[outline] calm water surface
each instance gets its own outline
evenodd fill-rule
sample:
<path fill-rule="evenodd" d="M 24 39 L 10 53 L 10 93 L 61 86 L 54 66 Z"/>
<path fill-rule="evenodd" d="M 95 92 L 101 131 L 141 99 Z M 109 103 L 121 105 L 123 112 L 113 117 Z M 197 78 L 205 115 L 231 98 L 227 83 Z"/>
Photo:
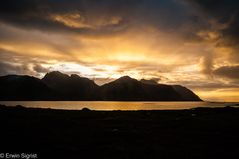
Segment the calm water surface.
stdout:
<path fill-rule="evenodd" d="M 22 105 L 26 107 L 42 108 L 63 109 L 69 109 L 80 110 L 85 107 L 90 109 L 93 110 L 170 110 L 189 109 L 199 107 L 217 107 L 234 106 L 238 104 L 239 103 L 230 103 L 208 102 L 125 102 L 95 101 L 44 101 L 2 101 L 0 104 L 3 104 L 9 106 Z"/>

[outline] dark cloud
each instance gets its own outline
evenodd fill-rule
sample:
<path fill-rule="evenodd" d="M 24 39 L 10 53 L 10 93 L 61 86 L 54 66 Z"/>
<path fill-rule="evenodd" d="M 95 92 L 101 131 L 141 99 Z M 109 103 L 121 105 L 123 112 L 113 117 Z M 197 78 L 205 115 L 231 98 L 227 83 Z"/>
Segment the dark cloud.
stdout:
<path fill-rule="evenodd" d="M 201 63 L 202 67 L 201 65 L 201 70 L 203 74 L 207 75 L 212 76 L 213 66 L 213 58 L 211 53 L 208 53 L 207 55 L 202 58 Z"/>
<path fill-rule="evenodd" d="M 239 78 L 239 65 L 235 65 L 237 66 L 225 66 L 218 68 L 212 72 L 215 74 L 215 75 L 231 79 L 236 80 L 238 80 Z"/>
<path fill-rule="evenodd" d="M 184 28 L 187 26 L 195 24 L 194 29 L 201 23 L 195 12 L 195 10 L 182 1 L 168 0 L 99 0 L 62 0 L 58 1 L 54 0 L 5 0 L 0 2 L 0 20 L 15 26 L 33 29 L 38 29 L 46 31 L 65 31 L 84 34 L 105 35 L 124 31 L 131 26 L 152 25 L 158 29 L 162 29 L 170 31 L 174 31 L 175 28 L 179 29 L 180 27 Z M 81 23 L 81 27 L 74 27 L 68 22 L 71 18 Z M 72 14 L 79 14 L 80 16 L 78 19 Z M 51 17 L 58 16 L 58 21 Z M 191 36 L 188 31 L 184 29 L 189 35 L 186 36 Z M 63 20 L 68 20 L 65 24 Z M 66 25 L 67 22 L 70 25 Z"/>
<path fill-rule="evenodd" d="M 0 76 L 8 75 L 11 74 L 28 75 L 40 77 L 42 73 L 44 74 L 50 71 L 49 70 L 48 68 L 45 68 L 38 64 L 22 64 L 24 63 L 15 65 L 8 63 L 4 62 L 0 62 Z M 31 68 L 31 65 L 33 65 L 33 68 Z"/>
<path fill-rule="evenodd" d="M 13 66 L 9 64 L 4 62 L 0 62 L 0 76 L 8 74 L 11 74 L 16 73 L 16 67 Z"/>
<path fill-rule="evenodd" d="M 39 77 L 41 74 L 42 73 L 47 73 L 49 70 L 49 68 L 45 68 L 41 65 L 43 64 L 46 64 L 46 62 L 39 60 L 35 58 L 27 58 L 24 56 L 19 55 L 14 52 L 3 50 L 5 49 L 0 49 L 0 60 L 1 58 L 0 65 L 0 76 L 11 74 L 30 75 Z"/>
<path fill-rule="evenodd" d="M 237 88 L 238 86 L 238 84 L 232 84 L 216 83 L 201 83 L 199 82 L 196 86 L 194 82 L 194 84 L 189 84 L 187 85 L 188 87 L 196 90 L 196 89 L 203 90 L 215 90 L 222 89 Z"/>
<path fill-rule="evenodd" d="M 25 64 L 20 64 L 16 65 L 4 62 L 0 62 L 0 76 L 6 75 L 9 74 L 18 74 L 31 75 L 38 76 L 38 74 L 30 69 L 29 65 Z"/>
<path fill-rule="evenodd" d="M 35 64 L 33 67 L 33 70 L 37 72 L 38 73 L 45 73 L 49 72 L 49 68 L 46 68 L 39 64 Z"/>
<path fill-rule="evenodd" d="M 237 82 L 228 82 L 227 80 L 227 83 L 222 82 L 219 80 L 199 80 L 201 79 L 197 80 L 180 80 L 179 78 L 179 80 L 172 83 L 171 82 L 168 84 L 179 84 L 187 87 L 193 90 L 200 90 L 209 91 L 213 91 L 221 89 L 237 88 L 239 87 L 239 83 Z"/>
<path fill-rule="evenodd" d="M 219 29 L 221 32 L 224 40 L 219 43 L 223 44 L 222 43 L 226 45 L 234 45 L 238 43 L 239 41 L 239 29 L 238 31 L 239 25 L 239 1 L 233 0 L 193 0 L 189 2 L 192 2 L 201 8 L 204 13 L 206 13 L 207 17 L 210 19 L 214 19 L 217 24 L 213 26 L 212 25 L 213 29 Z"/>
<path fill-rule="evenodd" d="M 133 4 L 139 3 L 139 1 L 131 0 L 119 0 L 121 1 L 105 0 L 97 1 L 93 0 L 89 1 L 85 0 L 68 0 L 70 1 L 63 0 L 59 1 L 51 0 L 5 0 L 0 2 L 0 20 L 15 26 L 26 28 L 34 29 L 38 29 L 46 31 L 65 31 L 86 34 L 102 34 L 106 35 L 108 33 L 116 32 L 120 31 L 125 28 L 125 14 L 130 11 L 129 7 Z M 71 14 L 79 14 L 87 25 L 94 25 L 93 23 L 97 20 L 101 20 L 110 21 L 116 16 L 121 16 L 122 19 L 115 23 L 110 23 L 104 22 L 96 28 L 92 28 L 84 26 L 80 28 L 69 26 L 71 25 L 66 25 L 60 21 L 54 19 L 52 18 L 56 15 L 64 17 Z"/>
<path fill-rule="evenodd" d="M 216 27 L 221 31 L 223 39 L 228 39 L 218 42 L 218 45 L 235 44 L 239 39 L 239 33 L 238 29 L 239 25 L 239 2 L 232 0 L 181 0 L 183 1 L 175 0 L 101 0 L 20 0 L 4 0 L 0 2 L 0 21 L 23 28 L 38 29 L 46 31 L 64 31 L 89 35 L 104 35 L 116 33 L 121 33 L 131 27 L 140 27 L 144 25 L 148 25 L 153 26 L 157 29 L 165 31 L 177 33 L 186 39 L 199 41 L 201 39 L 196 34 L 199 30 L 212 29 L 216 29 L 209 25 L 208 19 L 215 19 L 216 21 L 221 27 Z M 194 7 L 198 5 L 201 9 L 201 13 Z M 207 18 L 201 16 L 207 14 Z M 221 26 L 227 24 L 226 28 Z M 193 3 L 197 5 L 188 5 Z M 81 24 L 76 24 L 78 22 Z"/>
<path fill-rule="evenodd" d="M 9 63 L 17 65 L 17 64 L 26 63 L 32 64 L 33 63 L 47 64 L 49 63 L 45 60 L 39 59 L 35 57 L 30 57 L 22 55 L 13 51 L 10 51 L 0 48 L 0 56 L 1 62 Z"/>
<path fill-rule="evenodd" d="M 239 1 L 233 0 L 187 0 L 193 7 L 198 9 L 202 13 L 202 17 L 208 22 L 208 26 L 205 28 L 201 28 L 201 37 L 204 42 L 207 41 L 213 42 L 212 44 L 217 48 L 222 49 L 226 48 L 226 52 L 224 49 L 224 54 L 219 54 L 226 57 L 222 57 L 216 56 L 211 59 L 212 54 L 214 55 L 217 53 L 210 53 L 203 58 L 205 58 L 204 63 L 204 72 L 211 75 L 213 70 L 213 64 L 216 62 L 215 57 L 219 58 L 224 58 L 224 60 L 234 65 L 238 64 L 239 60 L 239 45 L 238 47 L 239 39 Z M 236 71 L 235 73 L 236 67 L 227 66 L 217 69 L 212 73 L 222 76 L 220 77 L 225 77 L 229 78 L 238 77 Z"/>

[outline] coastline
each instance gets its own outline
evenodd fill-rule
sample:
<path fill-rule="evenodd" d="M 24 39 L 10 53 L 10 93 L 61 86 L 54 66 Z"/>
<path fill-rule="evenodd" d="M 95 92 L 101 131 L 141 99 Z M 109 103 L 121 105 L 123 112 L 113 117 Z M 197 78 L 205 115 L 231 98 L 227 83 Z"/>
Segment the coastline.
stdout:
<path fill-rule="evenodd" d="M 132 102 L 110 101 L 94 101 L 96 102 L 88 101 L 54 101 L 56 102 L 48 101 L 1 101 L 0 104 L 10 106 L 23 105 L 28 108 L 49 108 L 53 109 L 74 110 L 80 110 L 86 107 L 87 108 L 93 110 L 101 111 L 126 110 L 174 110 L 191 109 L 201 107 L 210 107 L 214 108 L 216 107 L 235 106 L 239 104 L 239 103 L 229 102 L 175 102 L 150 102 L 152 101 L 136 102 L 137 101 Z"/>
<path fill-rule="evenodd" d="M 21 153 L 36 153 L 39 158 L 107 158 L 111 159 L 118 158 L 205 158 L 234 158 L 238 157 L 237 145 L 239 140 L 239 108 L 230 107 L 218 108 L 197 108 L 186 110 L 150 110 L 128 111 L 96 111 L 85 108 L 81 110 L 62 110 L 34 108 L 26 108 L 21 106 L 9 107 L 0 105 L 0 123 L 3 129 L 1 131 L 1 143 L 5 147 L 0 151 L 4 152 Z"/>

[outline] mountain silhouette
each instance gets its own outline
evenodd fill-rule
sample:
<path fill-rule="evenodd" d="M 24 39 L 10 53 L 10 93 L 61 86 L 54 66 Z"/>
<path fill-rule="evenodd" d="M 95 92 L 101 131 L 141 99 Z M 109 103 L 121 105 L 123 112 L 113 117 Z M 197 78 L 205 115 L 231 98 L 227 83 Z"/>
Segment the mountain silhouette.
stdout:
<path fill-rule="evenodd" d="M 41 81 L 41 80 L 34 77 L 28 76 L 10 75 L 6 75 L 8 76 L 4 76 L 0 77 L 0 100 L 44 100 L 53 100 L 57 99 L 53 90 L 51 89 Z"/>
<path fill-rule="evenodd" d="M 123 101 L 121 100 L 132 101 L 179 101 L 184 100 L 180 94 L 176 91 L 174 90 L 172 86 L 160 84 L 149 84 L 133 79 L 128 76 L 124 76 L 110 83 L 106 84 L 101 87 L 101 92 L 103 100 L 116 100 Z"/>
<path fill-rule="evenodd" d="M 112 82 L 99 86 L 93 81 L 87 78 L 79 76 L 75 74 L 70 75 L 70 76 L 57 71 L 55 71 L 46 74 L 41 80 L 37 78 L 29 76 L 12 75 L 4 76 L 0 77 L 0 87 L 1 91 L 0 96 L 0 100 L 57 100 L 94 101 L 98 100 L 107 101 L 201 101 L 201 99 L 190 90 L 185 87 L 178 85 L 172 85 L 159 84 L 156 82 L 145 80 L 139 81 L 128 76 L 122 77 Z"/>
<path fill-rule="evenodd" d="M 58 92 L 58 96 L 63 100 L 97 100 L 98 98 L 97 99 L 98 94 L 95 93 L 99 90 L 99 86 L 95 84 L 95 82 L 87 78 L 81 77 L 75 74 L 73 74 L 70 76 L 67 75 L 57 71 L 55 71 L 53 72 L 47 73 L 42 80 L 48 87 Z"/>
<path fill-rule="evenodd" d="M 172 86 L 175 90 L 175 91 L 179 93 L 183 99 L 187 100 L 188 101 L 200 100 L 198 101 L 202 100 L 201 99 L 189 89 L 180 85 L 174 85 Z"/>

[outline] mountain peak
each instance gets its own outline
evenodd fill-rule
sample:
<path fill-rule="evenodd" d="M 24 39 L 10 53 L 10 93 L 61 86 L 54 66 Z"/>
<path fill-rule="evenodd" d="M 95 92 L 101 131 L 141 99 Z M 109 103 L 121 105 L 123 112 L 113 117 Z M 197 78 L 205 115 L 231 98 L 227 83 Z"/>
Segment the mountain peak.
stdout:
<path fill-rule="evenodd" d="M 75 74 L 71 74 L 70 77 L 73 78 L 81 78 L 79 75 Z"/>
<path fill-rule="evenodd" d="M 53 72 L 49 72 L 45 75 L 67 75 L 62 73 L 63 72 L 57 71 L 51 71 Z"/>
<path fill-rule="evenodd" d="M 135 80 L 137 79 L 132 78 L 129 76 L 123 76 L 118 79 L 116 80 L 119 81 L 128 81 Z"/>
<path fill-rule="evenodd" d="M 44 77 L 43 79 L 54 78 L 54 79 L 57 78 L 55 79 L 62 78 L 68 78 L 70 77 L 66 74 L 64 74 L 58 71 L 54 71 L 47 73 Z"/>

